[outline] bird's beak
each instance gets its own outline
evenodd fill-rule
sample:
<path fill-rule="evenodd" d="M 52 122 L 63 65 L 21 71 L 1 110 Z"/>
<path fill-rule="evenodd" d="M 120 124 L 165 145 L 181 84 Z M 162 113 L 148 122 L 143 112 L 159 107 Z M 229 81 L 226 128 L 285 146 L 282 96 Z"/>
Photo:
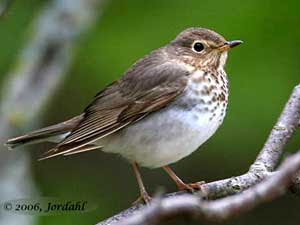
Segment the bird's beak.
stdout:
<path fill-rule="evenodd" d="M 233 40 L 235 41 L 230 41 L 224 42 L 226 43 L 219 48 L 221 51 L 228 51 L 228 50 L 237 46 L 243 43 L 243 41 L 239 40 Z"/>

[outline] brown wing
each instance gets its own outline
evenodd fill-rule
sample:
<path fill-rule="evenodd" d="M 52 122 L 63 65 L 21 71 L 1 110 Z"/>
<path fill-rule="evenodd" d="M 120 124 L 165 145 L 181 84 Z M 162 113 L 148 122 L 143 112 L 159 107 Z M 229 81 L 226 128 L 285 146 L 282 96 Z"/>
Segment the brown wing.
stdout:
<path fill-rule="evenodd" d="M 89 106 L 84 110 L 84 117 L 77 127 L 72 131 L 70 135 L 55 148 L 51 150 L 46 154 L 45 158 L 60 155 L 66 155 L 90 145 L 94 142 L 129 125 L 134 122 L 143 118 L 153 112 L 165 107 L 183 92 L 186 86 L 188 72 L 181 67 L 172 63 L 165 63 L 161 64 L 156 61 L 148 62 L 149 58 L 154 56 L 151 55 L 134 65 L 132 69 L 127 72 L 119 81 L 113 83 L 97 95 Z"/>

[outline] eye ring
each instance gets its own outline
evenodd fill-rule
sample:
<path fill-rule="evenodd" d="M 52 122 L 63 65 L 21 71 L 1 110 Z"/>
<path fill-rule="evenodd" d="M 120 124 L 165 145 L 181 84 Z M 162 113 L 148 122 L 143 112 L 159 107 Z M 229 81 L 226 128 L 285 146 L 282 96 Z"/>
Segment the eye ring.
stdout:
<path fill-rule="evenodd" d="M 193 44 L 192 48 L 193 50 L 194 51 L 198 53 L 204 50 L 204 48 L 205 48 L 203 43 L 199 41 L 195 41 Z"/>

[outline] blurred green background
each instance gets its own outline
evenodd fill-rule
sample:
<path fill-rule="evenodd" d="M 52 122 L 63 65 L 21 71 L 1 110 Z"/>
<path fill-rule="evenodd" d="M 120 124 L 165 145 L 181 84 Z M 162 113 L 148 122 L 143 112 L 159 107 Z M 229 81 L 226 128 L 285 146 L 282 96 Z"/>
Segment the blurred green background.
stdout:
<path fill-rule="evenodd" d="M 195 26 L 210 28 L 225 36 L 228 40 L 239 39 L 243 40 L 244 44 L 230 52 L 226 70 L 230 80 L 230 91 L 229 106 L 224 124 L 213 137 L 196 152 L 171 167 L 187 182 L 203 180 L 207 182 L 240 174 L 246 171 L 257 155 L 295 85 L 299 82 L 300 22 L 299 1 L 259 0 L 246 1 L 232 0 L 223 1 L 195 0 L 153 0 L 149 1 L 131 0 L 111 0 L 104 5 L 103 12 L 96 24 L 89 32 L 81 36 L 72 66 L 64 83 L 59 87 L 51 100 L 46 106 L 38 119 L 46 126 L 69 118 L 80 113 L 98 91 L 117 78 L 138 59 L 152 50 L 166 44 L 185 28 Z M 41 162 L 32 161 L 32 168 L 38 188 L 42 196 L 56 196 L 66 198 L 92 198 L 99 208 L 87 214 L 40 217 L 37 224 L 44 225 L 51 224 L 78 225 L 94 224 L 128 207 L 138 196 L 138 189 L 133 172 L 129 164 L 119 156 L 106 154 L 99 151 Z M 46 1 L 28 0 L 15 2 L 4 19 L 0 23 L 0 83 L 13 65 L 24 43 L 30 36 L 29 25 Z M 297 224 L 300 219 L 300 212 L 299 198 L 287 193 L 285 197 L 261 206 L 250 213 L 227 223 L 229 224 Z M 150 193 L 154 193 L 162 185 L 167 192 L 176 191 L 175 186 L 161 169 L 152 170 L 142 169 L 144 180 Z M 32 159 L 36 159 L 40 153 L 51 146 L 45 144 L 31 148 Z M 285 150 L 291 153 L 299 148 L 299 132 Z M 185 220 L 177 224 L 197 224 Z"/>

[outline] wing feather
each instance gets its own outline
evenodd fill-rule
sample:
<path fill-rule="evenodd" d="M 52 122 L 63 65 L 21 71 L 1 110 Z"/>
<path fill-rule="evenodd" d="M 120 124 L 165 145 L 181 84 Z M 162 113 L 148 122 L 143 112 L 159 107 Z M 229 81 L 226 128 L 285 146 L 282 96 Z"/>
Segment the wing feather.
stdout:
<path fill-rule="evenodd" d="M 142 119 L 148 115 L 161 109 L 167 106 L 184 92 L 186 85 L 188 72 L 183 68 L 175 63 L 162 63 L 158 59 L 161 55 L 154 55 L 158 53 L 152 53 L 152 54 L 135 64 L 120 80 L 113 83 L 97 94 L 93 100 L 83 113 L 84 117 L 75 129 L 60 143 L 53 149 L 47 152 L 44 158 L 60 155 L 68 155 L 79 152 L 84 151 L 84 147 L 129 125 L 132 123 Z M 155 57 L 150 62 L 151 57 Z"/>

